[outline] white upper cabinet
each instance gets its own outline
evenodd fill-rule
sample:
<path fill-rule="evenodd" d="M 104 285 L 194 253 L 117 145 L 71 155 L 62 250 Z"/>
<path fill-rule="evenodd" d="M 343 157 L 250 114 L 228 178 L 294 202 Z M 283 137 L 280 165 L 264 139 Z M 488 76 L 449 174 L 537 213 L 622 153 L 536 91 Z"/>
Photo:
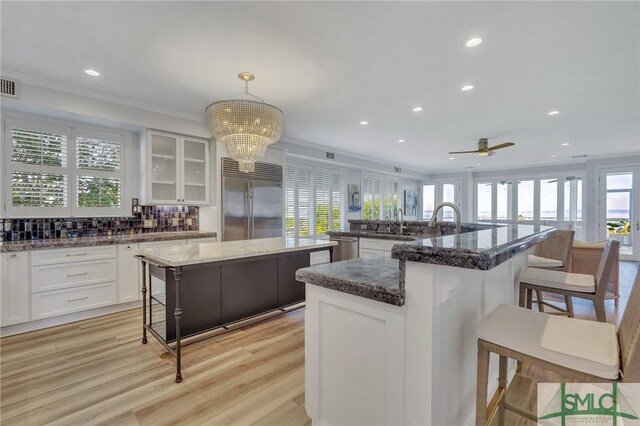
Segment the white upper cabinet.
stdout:
<path fill-rule="evenodd" d="M 167 133 L 152 131 L 148 131 L 146 143 L 146 177 L 144 202 L 148 204 L 169 204 L 206 205 L 210 204 L 209 191 L 209 140 L 188 137 Z"/>

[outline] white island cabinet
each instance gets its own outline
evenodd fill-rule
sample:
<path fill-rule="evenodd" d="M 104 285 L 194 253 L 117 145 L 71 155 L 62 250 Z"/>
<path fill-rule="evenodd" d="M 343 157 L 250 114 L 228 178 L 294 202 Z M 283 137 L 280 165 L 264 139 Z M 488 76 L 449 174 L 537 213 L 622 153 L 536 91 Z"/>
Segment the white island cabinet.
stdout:
<path fill-rule="evenodd" d="M 379 257 L 357 259 L 298 270 L 296 277 L 306 283 L 305 342 L 305 402 L 307 413 L 315 425 L 355 424 L 378 425 L 474 425 L 475 406 L 477 346 L 476 324 L 500 304 L 517 304 L 517 276 L 527 263 L 527 250 L 545 238 L 554 228 L 525 225 L 509 225 L 459 234 L 426 239 L 394 246 L 391 260 Z M 490 376 L 497 378 L 497 362 L 493 362 Z M 514 364 L 509 364 L 509 374 L 515 374 Z M 489 380 L 497 388 L 497 380 Z"/>

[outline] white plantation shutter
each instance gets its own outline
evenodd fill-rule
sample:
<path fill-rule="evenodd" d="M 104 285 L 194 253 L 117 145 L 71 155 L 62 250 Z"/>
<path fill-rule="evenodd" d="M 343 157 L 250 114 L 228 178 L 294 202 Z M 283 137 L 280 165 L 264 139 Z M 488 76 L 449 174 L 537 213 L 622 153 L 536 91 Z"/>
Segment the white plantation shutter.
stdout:
<path fill-rule="evenodd" d="M 314 221 L 314 204 L 313 181 L 312 177 L 313 173 L 312 169 L 300 167 L 297 171 L 296 180 L 298 208 L 298 213 L 296 222 L 298 230 L 298 234 L 297 235 L 302 237 L 314 235 L 315 226 Z"/>
<path fill-rule="evenodd" d="M 70 213 L 68 198 L 68 182 L 69 178 L 68 155 L 68 145 L 70 138 L 69 129 L 52 126 L 32 125 L 28 123 L 7 121 L 7 129 L 6 138 L 11 141 L 7 145 L 6 157 L 8 161 L 6 169 L 7 180 L 10 184 L 10 192 L 7 196 L 7 215 L 18 213 L 31 216 L 64 215 Z"/>
<path fill-rule="evenodd" d="M 76 206 L 83 211 L 95 214 L 108 214 L 115 209 L 119 209 L 122 201 L 121 188 L 123 167 L 122 162 L 124 137 L 117 135 L 83 131 L 75 132 L 76 162 L 77 175 L 75 180 L 76 186 Z"/>
<path fill-rule="evenodd" d="M 285 236 L 291 237 L 296 235 L 296 202 L 297 198 L 296 193 L 296 187 L 295 182 L 296 170 L 293 165 L 286 165 L 284 171 L 284 181 L 285 203 Z"/>
<path fill-rule="evenodd" d="M 316 169 L 315 178 L 315 209 L 316 213 L 315 218 L 316 220 L 315 235 L 323 235 L 330 230 L 330 213 L 331 208 L 330 199 L 331 184 L 329 171 L 322 169 Z"/>
<path fill-rule="evenodd" d="M 398 182 L 392 179 L 378 176 L 368 175 L 363 175 L 363 205 L 364 219 L 371 220 L 388 219 L 393 220 L 397 210 L 398 200 Z"/>
<path fill-rule="evenodd" d="M 289 163 L 285 168 L 284 184 L 285 188 L 285 228 L 287 236 L 302 236 L 322 235 L 331 230 L 339 230 L 343 228 L 346 216 L 346 178 L 344 172 L 325 168 Z"/>
<path fill-rule="evenodd" d="M 29 216 L 38 217 L 62 217 L 72 215 L 122 214 L 122 184 L 124 176 L 124 136 L 116 134 L 100 133 L 25 120 L 7 119 L 5 126 L 5 140 L 9 141 L 5 145 L 5 178 L 10 184 L 6 196 L 6 212 L 9 217 Z"/>
<path fill-rule="evenodd" d="M 331 177 L 331 222 L 331 230 L 340 230 L 344 227 L 346 216 L 346 195 L 345 188 L 347 188 L 345 173 L 339 172 L 334 172 Z"/>

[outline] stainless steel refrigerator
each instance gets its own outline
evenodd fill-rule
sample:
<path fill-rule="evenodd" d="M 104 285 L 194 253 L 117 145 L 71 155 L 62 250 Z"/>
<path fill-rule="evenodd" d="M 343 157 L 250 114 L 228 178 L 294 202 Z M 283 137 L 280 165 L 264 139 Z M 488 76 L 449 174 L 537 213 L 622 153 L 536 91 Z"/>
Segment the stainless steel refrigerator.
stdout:
<path fill-rule="evenodd" d="M 229 241 L 275 237 L 281 237 L 283 232 L 283 199 L 282 166 L 274 164 L 261 162 L 256 163 L 255 172 L 247 173 L 239 171 L 237 162 L 229 158 L 222 158 L 222 241 Z"/>

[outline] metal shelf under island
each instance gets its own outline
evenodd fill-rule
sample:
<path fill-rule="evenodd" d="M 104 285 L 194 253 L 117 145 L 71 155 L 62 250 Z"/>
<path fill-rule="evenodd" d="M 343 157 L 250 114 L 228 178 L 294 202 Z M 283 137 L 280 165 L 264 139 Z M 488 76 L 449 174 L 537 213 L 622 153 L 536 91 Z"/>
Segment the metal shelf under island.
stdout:
<path fill-rule="evenodd" d="M 176 359 L 176 382 L 182 382 L 181 359 L 182 345 L 229 331 L 252 322 L 257 322 L 304 306 L 305 296 L 304 286 L 295 277 L 296 270 L 310 266 L 310 253 L 328 250 L 331 258 L 335 242 L 324 239 L 290 238 L 265 238 L 252 240 L 195 243 L 188 246 L 154 246 L 140 249 L 136 257 L 142 262 L 143 332 L 142 343 L 147 344 L 147 334 L 153 335 Z"/>

